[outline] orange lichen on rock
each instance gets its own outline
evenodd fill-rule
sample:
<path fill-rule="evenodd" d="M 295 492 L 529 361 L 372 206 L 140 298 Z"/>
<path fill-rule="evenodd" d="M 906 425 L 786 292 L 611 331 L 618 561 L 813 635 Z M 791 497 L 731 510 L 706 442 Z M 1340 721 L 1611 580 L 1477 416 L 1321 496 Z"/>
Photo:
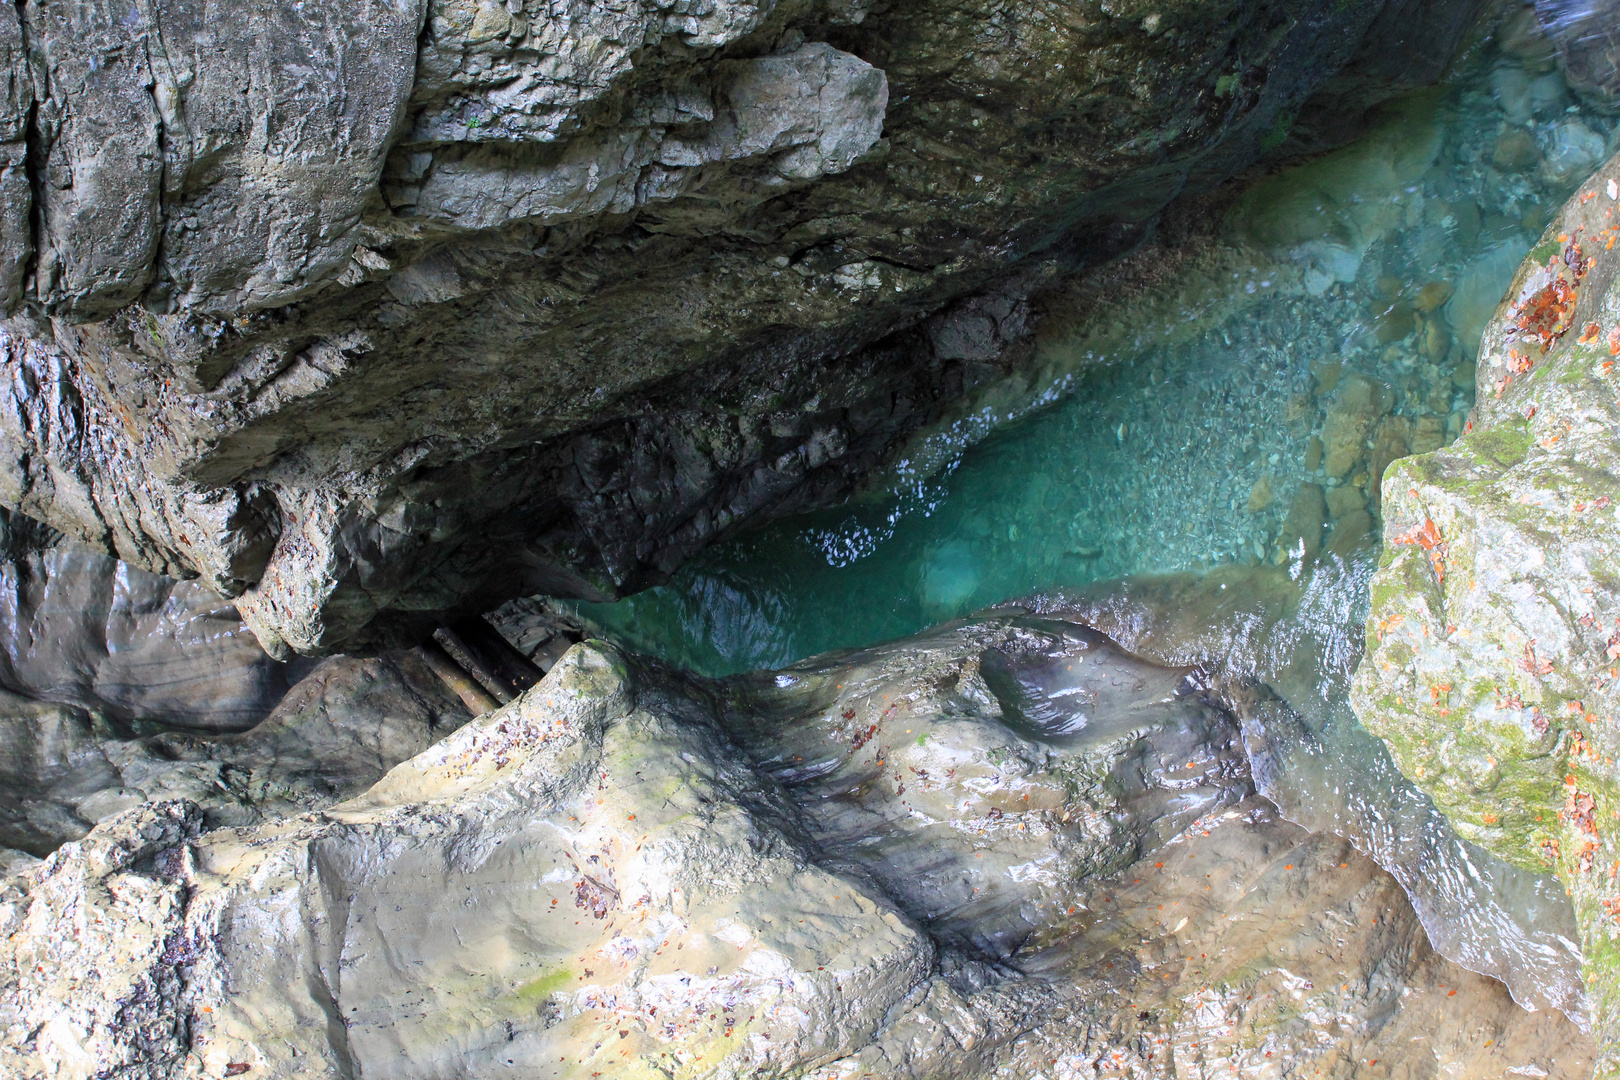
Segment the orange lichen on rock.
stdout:
<path fill-rule="evenodd" d="M 1589 265 L 1589 260 L 1584 259 L 1579 244 L 1569 243 L 1566 235 L 1560 239 L 1567 244 L 1562 253 L 1551 256 L 1546 267 L 1552 278 L 1543 286 L 1525 298 L 1516 310 L 1513 325 L 1521 334 L 1537 341 L 1544 352 L 1571 327 L 1573 323 L 1577 284 Z"/>
<path fill-rule="evenodd" d="M 1595 820 L 1596 799 L 1593 795 L 1579 790 L 1576 778 L 1572 775 L 1567 775 L 1564 782 L 1566 790 L 1564 807 L 1559 813 L 1560 820 L 1592 836 L 1598 836 Z"/>
<path fill-rule="evenodd" d="M 1393 538 L 1391 542 L 1398 545 L 1417 544 L 1428 554 L 1435 572 L 1437 582 L 1444 582 L 1444 565 L 1443 560 L 1446 546 L 1437 527 L 1431 518 L 1426 516 L 1422 525 L 1416 525 L 1406 532 Z"/>

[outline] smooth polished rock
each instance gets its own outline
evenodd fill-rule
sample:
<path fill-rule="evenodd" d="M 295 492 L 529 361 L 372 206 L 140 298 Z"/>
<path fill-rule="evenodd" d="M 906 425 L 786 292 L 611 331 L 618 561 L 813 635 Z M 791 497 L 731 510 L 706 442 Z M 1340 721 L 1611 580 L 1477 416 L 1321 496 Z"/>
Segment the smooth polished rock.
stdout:
<path fill-rule="evenodd" d="M 102 712 L 0 692 L 0 845 L 46 856 L 63 843 L 81 839 L 95 823 L 144 804 L 184 799 L 199 806 L 208 827 L 250 825 L 327 806 L 362 792 L 396 764 L 416 755 L 467 720 L 470 714 L 415 654 L 407 652 L 369 659 L 330 657 L 294 686 L 267 717 L 248 731 L 232 735 L 172 730 L 140 736 Z"/>
<path fill-rule="evenodd" d="M 215 732 L 245 730 L 265 718 L 310 663 L 283 664 L 266 654 L 230 603 L 195 581 L 180 581 L 143 571 L 91 550 L 60 545 L 0 564 L 0 686 L 35 698 L 89 708 L 120 722 L 144 722 Z"/>
<path fill-rule="evenodd" d="M 1398 884 L 1344 843 L 1284 823 L 1253 793 L 1231 723 L 1178 669 L 1142 662 L 1083 626 L 1001 617 L 949 628 L 915 641 L 734 680 L 697 680 L 591 641 L 575 647 L 525 696 L 452 734 L 345 804 L 280 822 L 208 831 L 200 808 L 183 800 L 140 806 L 0 880 L 0 1063 L 18 1077 L 253 1075 L 272 1077 L 486 1075 L 514 1069 L 555 1077 L 892 1076 L 936 1080 L 1217 1072 L 1268 1077 L 1309 1064 L 1328 1077 L 1362 1076 L 1375 1055 L 1385 1068 L 1483 1079 L 1507 1068 L 1573 1080 L 1585 1070 L 1591 1044 L 1562 1016 L 1518 1010 L 1498 983 L 1471 975 L 1431 953 Z"/>

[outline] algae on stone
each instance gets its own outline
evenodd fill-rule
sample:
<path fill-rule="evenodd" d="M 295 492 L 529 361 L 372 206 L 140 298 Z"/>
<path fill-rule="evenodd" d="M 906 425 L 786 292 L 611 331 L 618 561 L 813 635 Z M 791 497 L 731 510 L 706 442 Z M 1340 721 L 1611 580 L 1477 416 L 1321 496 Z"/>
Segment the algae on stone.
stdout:
<path fill-rule="evenodd" d="M 1572 196 L 1522 266 L 1483 336 L 1478 369 L 1480 397 L 1467 434 L 1449 448 L 1397 461 L 1382 477 L 1385 551 L 1373 584 L 1366 653 L 1353 684 L 1353 705 L 1365 725 L 1386 741 L 1400 766 L 1470 840 L 1526 868 L 1555 871 L 1570 893 L 1579 921 L 1595 1027 L 1606 1054 L 1602 1076 L 1620 1071 L 1620 770 L 1620 668 L 1620 556 L 1614 537 L 1620 518 L 1620 373 L 1620 289 L 1616 285 L 1620 160 L 1611 160 Z"/>

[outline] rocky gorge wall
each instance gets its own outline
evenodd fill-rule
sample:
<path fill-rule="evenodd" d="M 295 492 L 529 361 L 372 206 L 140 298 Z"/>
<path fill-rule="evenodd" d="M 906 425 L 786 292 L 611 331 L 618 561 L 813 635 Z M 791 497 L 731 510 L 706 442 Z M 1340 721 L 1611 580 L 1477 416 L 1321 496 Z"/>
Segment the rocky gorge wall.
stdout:
<path fill-rule="evenodd" d="M 523 592 L 602 599 L 658 581 L 705 544 L 769 515 L 842 497 L 922 424 L 1015 356 L 1032 292 L 1055 273 L 1103 261 L 1137 241 L 1170 200 L 1217 184 L 1260 158 L 1342 141 L 1379 98 L 1438 76 L 1480 8 L 1476 2 L 1047 5 L 1024 12 L 978 2 L 464 3 L 209 12 L 187 3 L 119 10 L 89 2 L 27 2 L 0 15 L 7 88 L 0 100 L 6 215 L 0 229 L 3 461 L 0 502 L 151 571 L 193 575 L 231 598 L 272 654 L 379 646 Z"/>
<path fill-rule="evenodd" d="M 1170 195 L 1215 182 L 1237 163 L 1341 140 L 1367 101 L 1444 63 L 1465 13 L 1452 5 L 1384 6 L 1368 26 L 1316 10 L 1322 34 L 1366 34 L 1334 79 L 1291 69 L 1310 19 L 1269 8 L 1268 79 L 1217 78 L 1221 123 L 1111 157 L 1055 125 L 1050 110 L 1106 102 L 1110 138 L 1156 112 L 1107 79 L 1056 105 L 1027 96 L 1050 85 L 1004 66 L 961 114 L 964 60 L 1035 55 L 1064 24 L 1090 48 L 1087 79 L 1124 71 L 1138 36 L 1170 48 L 1169 10 L 1045 23 L 1026 13 L 861 6 L 669 9 L 656 27 L 623 8 L 512 5 L 425 15 L 405 92 L 380 55 L 321 71 L 284 61 L 350 43 L 353 11 L 243 50 L 228 30 L 149 8 L 97 24 L 85 8 L 21 9 L 16 56 L 37 58 L 17 162 L 32 198 L 8 342 L 18 503 L 69 533 L 202 581 L 175 581 L 85 549 L 18 515 L 0 523 L 0 1072 L 31 1077 L 598 1075 L 710 1077 L 1495 1076 L 1607 1077 L 1617 1069 L 1611 697 L 1617 653 L 1607 530 L 1620 321 L 1611 266 L 1620 159 L 1606 166 L 1557 217 L 1484 332 L 1474 414 L 1447 372 L 1435 406 L 1381 369 L 1306 362 L 1323 416 L 1308 507 L 1290 501 L 1271 558 L 1041 595 L 879 647 L 713 680 L 592 640 L 542 599 L 511 603 L 489 624 L 447 617 L 513 591 L 602 596 L 654 580 L 703 543 L 762 516 L 840 494 L 994 376 L 1014 381 L 1040 289 L 1133 243 Z M 1505 125 L 1438 159 L 1499 164 L 1533 130 L 1541 173 L 1567 164 L 1566 131 L 1601 137 L 1527 75 L 1613 108 L 1605 26 L 1588 5 L 1545 5 L 1491 79 Z M 109 233 L 103 198 L 138 210 L 143 189 L 113 185 L 143 153 L 139 125 L 79 131 L 68 107 L 145 91 L 158 115 L 156 213 Z M 1435 274 L 1427 285 L 1380 291 L 1407 331 L 1383 356 L 1455 363 L 1465 321 Z M 1238 201 L 1233 219 L 1292 251 L 1317 226 L 1273 194 L 1327 191 L 1337 165 L 1325 158 Z M 804 250 L 850 258 L 927 216 L 964 248 L 917 289 L 886 258 L 812 265 Z M 1003 165 L 982 205 L 939 195 L 940 165 L 978 167 L 920 131 L 954 133 Z M 1362 149 L 1416 194 L 1443 174 L 1435 153 L 1401 156 L 1397 108 Z M 207 63 L 175 66 L 182 35 L 226 55 L 247 111 L 210 113 Z M 287 226 L 318 187 L 322 231 L 358 189 L 360 245 Z M 1301 279 L 1299 305 L 1366 307 L 1350 288 L 1335 278 L 1326 259 Z M 346 123 L 310 104 L 356 78 L 340 154 L 298 158 Z M 1379 513 L 1386 537 L 1353 701 L 1371 737 L 1348 711 Z M 388 94 L 405 93 L 374 182 L 361 164 Z M 576 407 L 539 389 L 623 378 L 625 391 Z M 834 231 L 765 272 L 751 259 L 800 243 L 807 214 Z M 1257 354 L 1260 380 L 1318 342 L 1303 335 Z M 840 289 L 783 322 L 784 288 L 815 291 L 829 273 Z M 1309 96 L 1255 141 L 1253 123 L 1290 87 Z M 402 458 L 348 468 L 414 429 L 431 433 Z M 1418 220 L 1469 206 L 1466 192 L 1412 198 Z M 144 270 L 114 249 L 156 228 Z M 305 353 L 270 357 L 266 341 L 309 331 Z M 289 659 L 344 643 L 377 655 Z M 170 213 L 184 204 L 197 235 L 170 236 Z M 377 650 L 442 620 L 431 642 Z M 520 663 L 479 656 L 479 630 Z M 1340 183 L 1337 211 L 1372 213 Z M 1131 75 L 1170 78 L 1183 54 Z M 115 46 L 138 29 L 145 61 Z"/>

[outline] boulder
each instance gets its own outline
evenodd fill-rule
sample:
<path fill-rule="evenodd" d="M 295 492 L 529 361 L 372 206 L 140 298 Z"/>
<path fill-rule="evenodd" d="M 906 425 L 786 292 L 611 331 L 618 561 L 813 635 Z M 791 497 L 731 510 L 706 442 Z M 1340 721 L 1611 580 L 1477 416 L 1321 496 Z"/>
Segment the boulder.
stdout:
<path fill-rule="evenodd" d="M 1620 496 L 1615 354 L 1620 351 L 1620 259 L 1609 248 L 1620 181 L 1620 161 L 1611 160 L 1577 190 L 1522 265 L 1483 335 L 1478 371 L 1480 394 L 1470 431 L 1449 447 L 1397 461 L 1384 477 L 1384 551 L 1372 588 L 1365 657 L 1356 675 L 1353 702 L 1364 724 L 1385 739 L 1401 768 L 1471 841 L 1526 868 L 1555 873 L 1574 902 L 1606 1076 L 1620 1067 L 1620 920 L 1619 861 L 1620 778 L 1613 765 L 1620 748 L 1620 695 L 1614 669 L 1620 654 L 1620 570 L 1612 540 Z"/>
<path fill-rule="evenodd" d="M 28 697 L 91 709 L 114 722 L 224 732 L 246 730 L 265 718 L 310 664 L 285 664 L 267 655 L 228 601 L 197 583 L 149 573 L 92 550 L 62 545 L 19 552 L 17 560 L 0 563 L 0 686 Z"/>
<path fill-rule="evenodd" d="M 443 1076 L 520 1070 L 558 1076 L 890 1076 L 947 1080 L 1221 1067 L 1246 1076 L 1279 1057 L 1346 1077 L 1374 1053 L 1393 1067 L 1441 1059 L 1455 1077 L 1496 1076 L 1504 1061 L 1574 1080 L 1589 1064 L 1591 1043 L 1562 1016 L 1518 1010 L 1501 987 L 1432 954 L 1399 885 L 1342 841 L 1285 823 L 1255 794 L 1234 720 L 1188 669 L 1147 663 L 1075 622 L 1005 616 L 949 627 L 913 641 L 728 680 L 699 680 L 591 641 L 574 647 L 523 697 L 451 734 L 346 803 L 278 822 L 210 830 L 195 803 L 171 799 L 129 809 L 39 862 L 16 858 L 0 884 L 0 1060 L 9 1076 Z M 1301 1011 L 1333 1018 L 1327 1027 L 1299 1024 Z"/>
<path fill-rule="evenodd" d="M 265 719 L 244 733 L 225 735 L 170 728 L 144 734 L 98 710 L 44 702 L 0 690 L 0 845 L 45 856 L 63 843 L 80 839 L 95 823 L 145 803 L 185 799 L 199 807 L 206 826 L 247 825 L 325 807 L 362 792 L 395 765 L 419 753 L 467 720 L 470 714 L 413 651 L 372 658 L 329 657 L 295 685 Z"/>
<path fill-rule="evenodd" d="M 1357 372 L 1349 374 L 1342 379 L 1328 409 L 1321 433 L 1324 450 L 1322 466 L 1330 477 L 1345 478 L 1366 455 L 1365 443 L 1374 424 L 1391 407 L 1393 396 L 1389 389 L 1366 375 Z"/>

